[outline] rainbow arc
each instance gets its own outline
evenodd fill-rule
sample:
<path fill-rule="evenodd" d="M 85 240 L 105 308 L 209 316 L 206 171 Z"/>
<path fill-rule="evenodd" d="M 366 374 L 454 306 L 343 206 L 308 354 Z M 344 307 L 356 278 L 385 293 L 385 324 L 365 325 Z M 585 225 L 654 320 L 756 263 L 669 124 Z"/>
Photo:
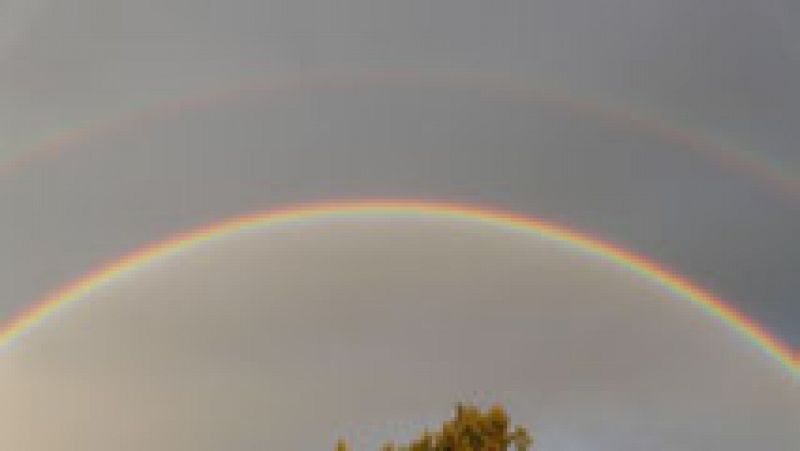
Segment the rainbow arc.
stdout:
<path fill-rule="evenodd" d="M 374 199 L 306 204 L 282 209 L 271 210 L 244 215 L 175 235 L 136 250 L 113 262 L 94 270 L 52 293 L 19 314 L 0 328 L 0 350 L 70 305 L 86 298 L 99 289 L 112 283 L 124 275 L 134 273 L 157 262 L 177 255 L 207 243 L 250 231 L 279 226 L 289 226 L 311 221 L 320 221 L 352 217 L 399 217 L 445 219 L 470 222 L 509 231 L 520 232 L 562 244 L 570 248 L 621 267 L 656 284 L 725 324 L 788 371 L 793 378 L 800 378 L 800 363 L 790 347 L 731 305 L 685 278 L 644 257 L 610 243 L 564 226 L 515 213 L 453 203 L 403 199 Z"/>

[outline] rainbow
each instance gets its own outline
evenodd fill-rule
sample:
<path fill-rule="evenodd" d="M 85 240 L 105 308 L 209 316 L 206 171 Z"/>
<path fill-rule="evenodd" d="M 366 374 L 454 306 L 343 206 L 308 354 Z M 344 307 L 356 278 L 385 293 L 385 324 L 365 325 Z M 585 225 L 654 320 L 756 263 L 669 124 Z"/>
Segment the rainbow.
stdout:
<path fill-rule="evenodd" d="M 528 82 L 503 75 L 392 70 L 349 74 L 295 75 L 250 83 L 233 88 L 185 96 L 159 102 L 112 119 L 91 120 L 81 125 L 58 130 L 39 142 L 0 160 L 0 177 L 6 177 L 44 158 L 53 157 L 82 142 L 107 136 L 145 124 L 149 124 L 183 112 L 206 109 L 220 104 L 231 103 L 255 94 L 289 94 L 304 90 L 337 89 L 362 86 L 385 87 L 441 87 L 451 89 L 466 89 L 514 101 L 539 102 L 605 121 L 624 130 L 639 131 L 683 149 L 691 151 L 735 173 L 744 174 L 793 200 L 800 196 L 800 175 L 795 168 L 752 152 L 747 152 L 722 143 L 687 127 L 669 122 L 660 117 L 608 102 L 576 96 L 566 89 L 550 86 L 545 89 L 533 89 Z"/>
<path fill-rule="evenodd" d="M 565 245 L 569 248 L 614 264 L 655 283 L 724 323 L 788 371 L 793 378 L 800 377 L 800 363 L 788 346 L 738 310 L 697 285 L 650 260 L 605 241 L 581 233 L 564 226 L 510 212 L 452 203 L 402 199 L 377 199 L 314 203 L 248 214 L 172 236 L 134 251 L 119 259 L 97 269 L 55 291 L 19 314 L 0 328 L 0 349 L 9 345 L 24 334 L 64 309 L 124 276 L 138 271 L 155 263 L 203 245 L 242 233 L 267 227 L 288 226 L 314 220 L 372 216 L 384 217 L 437 218 L 476 223 L 509 231 L 521 232 Z"/>

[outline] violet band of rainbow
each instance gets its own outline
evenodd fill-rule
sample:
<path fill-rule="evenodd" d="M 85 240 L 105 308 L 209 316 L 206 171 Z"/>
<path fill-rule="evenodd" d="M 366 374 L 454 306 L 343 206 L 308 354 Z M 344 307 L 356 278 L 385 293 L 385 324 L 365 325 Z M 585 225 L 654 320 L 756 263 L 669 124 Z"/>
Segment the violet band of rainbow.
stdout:
<path fill-rule="evenodd" d="M 244 215 L 175 235 L 136 250 L 111 263 L 94 270 L 53 292 L 0 327 L 0 349 L 7 346 L 66 307 L 85 298 L 97 290 L 112 283 L 123 275 L 134 273 L 154 263 L 208 243 L 241 233 L 273 226 L 283 226 L 310 221 L 352 217 L 393 216 L 448 219 L 471 222 L 529 234 L 558 243 L 621 267 L 656 284 L 722 322 L 785 369 L 793 379 L 800 377 L 799 363 L 791 348 L 750 318 L 726 302 L 681 276 L 644 257 L 610 243 L 579 232 L 562 225 L 511 212 L 455 203 L 407 199 L 367 199 L 303 204 L 286 208 L 263 211 Z"/>

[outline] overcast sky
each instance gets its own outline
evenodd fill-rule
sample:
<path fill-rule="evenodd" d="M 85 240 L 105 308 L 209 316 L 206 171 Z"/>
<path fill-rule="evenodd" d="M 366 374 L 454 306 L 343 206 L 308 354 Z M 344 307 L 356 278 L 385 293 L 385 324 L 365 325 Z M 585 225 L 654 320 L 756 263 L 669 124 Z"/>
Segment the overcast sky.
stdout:
<path fill-rule="evenodd" d="M 726 299 L 792 345 L 800 345 L 800 306 L 797 270 L 800 266 L 800 199 L 796 190 L 800 163 L 800 88 L 800 37 L 798 7 L 791 0 L 745 0 L 417 1 L 209 1 L 167 0 L 153 4 L 112 0 L 0 0 L 0 317 L 7 317 L 54 289 L 146 243 L 231 216 L 300 202 L 359 197 L 419 197 L 495 206 L 554 221 L 609 240 L 672 268 Z M 670 124 L 681 132 L 667 133 L 636 124 Z M 723 164 L 726 155 L 746 155 L 745 164 Z"/>
<path fill-rule="evenodd" d="M 453 221 L 358 217 L 262 231 L 218 242 L 134 273 L 74 306 L 18 342 L 0 361 L 0 395 L 5 400 L 0 421 L 8 427 L 0 439 L 2 448 L 41 451 L 168 449 L 173 450 L 256 449 L 330 449 L 337 436 L 346 436 L 362 449 L 376 449 L 383 440 L 408 438 L 447 416 L 454 400 L 507 403 L 514 420 L 533 428 L 542 450 L 741 450 L 764 449 L 789 451 L 798 440 L 799 398 L 788 373 L 717 321 L 701 314 L 696 308 L 630 273 L 536 238 Z"/>

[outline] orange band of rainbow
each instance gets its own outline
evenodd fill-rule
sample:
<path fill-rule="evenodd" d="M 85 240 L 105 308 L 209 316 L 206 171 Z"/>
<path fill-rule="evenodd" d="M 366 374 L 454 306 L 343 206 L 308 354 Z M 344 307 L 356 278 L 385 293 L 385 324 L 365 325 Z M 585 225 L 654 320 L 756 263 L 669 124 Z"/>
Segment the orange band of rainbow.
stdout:
<path fill-rule="evenodd" d="M 782 366 L 795 378 L 800 376 L 800 369 L 791 349 L 752 320 L 722 300 L 684 278 L 643 257 L 604 241 L 580 233 L 563 226 L 513 213 L 451 203 L 411 200 L 390 200 L 380 199 L 317 203 L 245 215 L 176 235 L 137 250 L 62 287 L 0 327 L 0 347 L 7 345 L 57 312 L 126 274 L 132 273 L 158 261 L 206 243 L 251 230 L 270 226 L 289 225 L 306 221 L 358 216 L 395 216 L 451 219 L 472 222 L 530 234 L 563 244 L 626 269 L 657 284 L 726 324 Z"/>

